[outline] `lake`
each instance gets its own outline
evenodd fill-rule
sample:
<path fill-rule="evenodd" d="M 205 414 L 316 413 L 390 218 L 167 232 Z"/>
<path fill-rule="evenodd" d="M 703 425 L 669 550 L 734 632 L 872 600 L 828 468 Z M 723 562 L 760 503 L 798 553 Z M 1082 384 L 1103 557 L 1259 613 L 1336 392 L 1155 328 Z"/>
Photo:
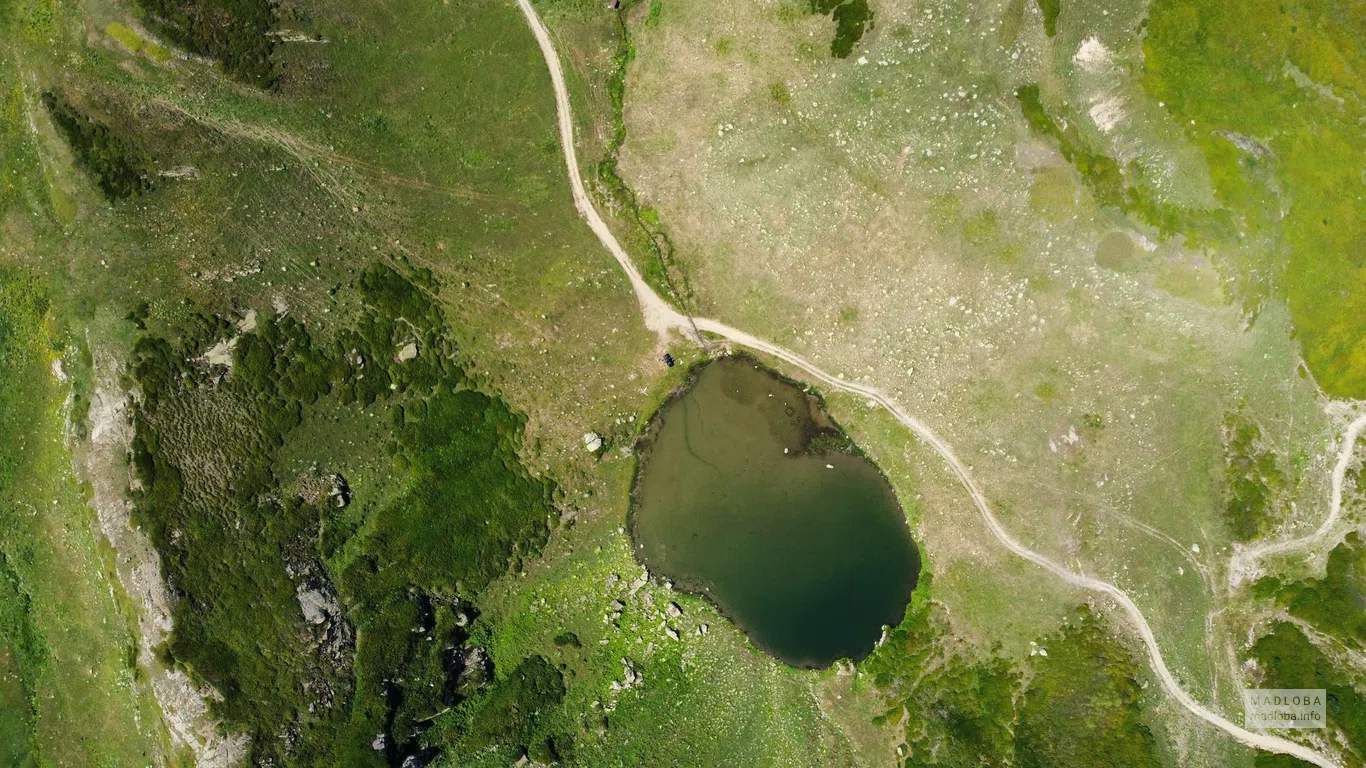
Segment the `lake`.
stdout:
<path fill-rule="evenodd" d="M 818 400 L 745 356 L 721 358 L 695 371 L 689 386 L 667 403 L 650 422 L 642 439 L 631 512 L 631 530 L 637 557 L 656 575 L 672 579 L 680 588 L 705 595 L 760 648 L 792 666 L 821 669 L 841 658 L 861 659 L 874 649 L 884 624 L 899 624 L 920 570 L 918 553 L 892 487 L 874 464 L 858 453 L 826 414 Z"/>

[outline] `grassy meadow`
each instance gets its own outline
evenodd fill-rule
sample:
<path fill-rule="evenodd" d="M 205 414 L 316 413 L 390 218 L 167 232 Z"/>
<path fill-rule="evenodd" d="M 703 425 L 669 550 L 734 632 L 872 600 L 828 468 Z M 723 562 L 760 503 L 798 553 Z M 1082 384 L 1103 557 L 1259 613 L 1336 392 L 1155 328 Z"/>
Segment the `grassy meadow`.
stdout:
<path fill-rule="evenodd" d="M 624 529 L 638 431 L 703 352 L 678 343 L 674 370 L 658 362 L 625 278 L 573 209 L 557 137 L 549 75 L 522 17 L 507 0 L 375 3 L 328 0 L 12 0 L 0 5 L 0 270 L 0 499 L 0 763 L 20 765 L 174 765 L 187 760 L 136 660 L 140 650 L 217 692 L 203 717 L 250 737 L 250 758 L 280 765 L 380 765 L 414 757 L 441 765 L 739 765 L 1190 764 L 1252 766 L 1253 754 L 1192 720 L 1161 695 L 1120 617 L 1003 552 L 937 457 L 857 397 L 830 395 L 832 414 L 893 481 L 924 555 L 924 575 L 906 618 L 868 660 L 811 673 L 769 659 L 703 601 L 646 578 Z M 1333 551 L 1324 574 L 1290 573 L 1229 597 L 1225 559 L 1241 542 L 1314 529 L 1331 431 L 1319 398 L 1363 393 L 1359 227 L 1359 28 L 1333 3 L 1234 10 L 1199 0 L 1086 7 L 1048 2 L 715 2 L 540 0 L 571 83 L 583 175 L 615 232 L 667 300 L 790 346 L 836 374 L 875 384 L 942 432 L 981 480 L 1002 519 L 1028 545 L 1129 590 L 1150 618 L 1171 667 L 1197 698 L 1232 712 L 1251 659 L 1272 682 L 1330 676 L 1361 627 L 1331 621 L 1356 596 L 1354 543 Z M 176 621 L 167 643 L 148 649 L 72 456 L 90 437 L 91 357 L 114 356 L 133 400 L 126 498 L 160 556 Z M 1359 755 L 1359 722 L 1343 715 L 1340 730 Z"/>

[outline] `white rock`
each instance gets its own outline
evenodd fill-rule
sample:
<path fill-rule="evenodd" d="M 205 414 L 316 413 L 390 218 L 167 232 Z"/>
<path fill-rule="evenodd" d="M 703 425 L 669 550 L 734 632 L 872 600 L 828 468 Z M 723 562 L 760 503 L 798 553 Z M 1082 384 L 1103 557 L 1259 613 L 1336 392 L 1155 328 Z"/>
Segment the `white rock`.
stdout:
<path fill-rule="evenodd" d="M 1087 72 L 1096 72 L 1104 70 L 1111 61 L 1111 54 L 1108 48 L 1095 37 L 1091 36 L 1085 39 L 1079 47 L 1073 58 L 1074 62 Z"/>
<path fill-rule="evenodd" d="M 596 453 L 603 445 L 603 441 L 601 437 L 594 432 L 589 431 L 583 435 L 583 442 L 586 450 Z"/>

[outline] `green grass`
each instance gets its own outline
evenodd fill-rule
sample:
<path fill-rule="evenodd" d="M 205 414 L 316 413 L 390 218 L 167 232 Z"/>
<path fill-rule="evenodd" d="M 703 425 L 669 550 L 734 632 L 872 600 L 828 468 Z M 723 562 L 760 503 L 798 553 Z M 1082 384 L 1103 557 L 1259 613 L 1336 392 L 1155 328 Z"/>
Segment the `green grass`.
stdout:
<path fill-rule="evenodd" d="M 265 732 L 260 754 L 269 755 L 286 731 L 307 745 L 310 725 L 299 691 L 330 674 L 300 649 L 308 636 L 283 565 L 288 558 L 314 559 L 309 547 L 320 512 L 283 494 L 272 459 L 299 419 L 330 413 L 349 420 L 386 415 L 380 440 L 390 487 L 348 524 L 324 528 L 333 539 L 324 555 L 337 583 L 352 564 L 353 586 L 376 594 L 397 583 L 402 591 L 367 617 L 358 612 L 356 690 L 394 674 L 443 672 L 444 644 L 427 637 L 409 655 L 410 588 L 471 591 L 512 566 L 509 540 L 529 559 L 548 533 L 548 484 L 525 475 L 509 488 L 476 488 L 521 467 L 519 453 L 550 444 L 539 459 L 576 471 L 543 421 L 536 445 L 523 438 L 524 420 L 501 401 L 468 389 L 501 378 L 543 414 L 574 403 L 572 417 L 559 420 L 577 442 L 582 418 L 604 431 L 642 398 L 598 383 L 625 380 L 646 335 L 625 321 L 635 304 L 566 199 L 546 73 L 523 21 L 511 6 L 489 2 L 478 8 L 411 7 L 404 30 L 391 25 L 392 8 L 348 8 L 343 20 L 314 5 L 320 29 L 339 40 L 357 15 L 372 14 L 380 40 L 313 49 L 350 83 L 284 81 L 291 97 L 265 103 L 188 65 L 173 74 L 194 84 L 190 100 L 178 86 L 161 91 L 173 76 L 147 68 L 148 81 L 130 85 L 97 49 L 71 77 L 73 91 L 97 104 L 110 129 L 148 143 L 160 167 L 194 166 L 199 179 L 167 182 L 114 212 L 81 198 L 83 217 L 67 241 L 21 217 L 6 222 L 37 242 L 15 254 L 22 241 L 2 237 L 7 258 L 62 254 L 40 265 L 56 284 L 66 321 L 105 306 L 121 316 L 145 300 L 139 321 L 166 345 L 147 342 L 141 351 L 147 395 L 166 409 L 159 429 L 144 429 L 140 462 L 165 476 L 144 486 L 161 500 L 162 521 L 140 512 L 164 550 L 171 581 L 206 599 L 180 604 L 173 655 L 201 677 L 221 682 L 234 724 L 249 720 Z M 447 278 L 439 306 L 478 325 L 425 326 L 433 307 L 393 295 L 382 279 L 363 287 L 355 265 L 405 251 Z M 235 305 L 261 308 L 262 326 L 238 343 L 236 374 L 215 391 L 202 369 L 181 383 L 184 361 L 229 330 L 212 316 Z M 381 761 L 369 744 L 390 713 L 371 696 L 334 732 L 337 754 Z M 486 523 L 492 502 L 505 504 L 508 516 L 458 573 L 443 568 L 455 558 L 444 543 L 476 540 L 446 515 L 453 497 L 465 501 L 469 526 Z M 367 369 L 310 406 L 320 372 L 329 385 L 337 350 L 362 349 Z M 422 355 L 402 367 L 390 366 L 401 317 L 415 323 Z M 564 343 L 494 353 L 510 330 L 520 339 L 555 333 Z M 415 93 L 378 114 L 399 68 Z M 273 296 L 281 296 L 302 324 L 265 322 Z M 468 431 L 490 441 L 477 450 L 453 451 L 450 436 Z M 416 695 L 393 727 L 434 712 Z M 408 561 L 402 541 L 426 545 L 431 562 Z M 363 573 L 366 558 L 386 565 L 378 580 Z M 436 280 L 411 271 L 423 291 L 436 292 Z M 162 448 L 174 448 L 176 462 L 148 460 Z M 44 73 L 44 53 L 30 52 L 29 67 Z M 28 136 L 16 97 L 16 136 Z M 467 351 L 453 346 L 456 334 L 476 340 Z M 597 478 L 570 475 L 591 492 Z M 360 309 L 360 292 L 369 292 L 370 316 Z M 178 493 L 195 502 L 172 511 Z M 387 636 L 404 639 L 389 657 Z M 473 358 L 469 378 L 454 373 Z M 345 674 L 333 693 L 347 696 Z M 431 79 L 424 88 L 409 66 Z M 451 616 L 437 610 L 442 632 Z M 472 457 L 482 473 L 464 471 Z M 338 154 L 312 154 L 330 144 Z"/>
<path fill-rule="evenodd" d="M 158 63 L 164 63 L 170 60 L 172 54 L 168 49 L 157 43 L 146 39 L 136 31 L 119 22 L 112 22 L 105 27 L 106 32 L 132 53 L 142 53 Z"/>
<path fill-rule="evenodd" d="M 531 747 L 538 753 L 534 759 L 549 762 L 571 755 L 562 739 L 560 749 L 555 750 L 555 739 L 535 740 L 541 717 L 551 715 L 564 697 L 565 691 L 562 674 L 543 657 L 536 654 L 525 659 L 473 710 L 464 739 L 467 746 L 473 749 L 483 749 L 491 746 L 510 745 L 524 749 Z"/>
<path fill-rule="evenodd" d="M 1287 487 L 1288 480 L 1275 452 L 1264 448 L 1260 426 L 1240 414 L 1230 413 L 1225 416 L 1226 454 L 1224 479 L 1226 499 L 1225 519 L 1234 538 L 1241 541 L 1249 541 L 1268 534 L 1281 519 L 1280 499 Z"/>
<path fill-rule="evenodd" d="M 138 33 L 125 25 L 116 22 L 110 24 L 105 28 L 106 32 L 132 53 L 138 53 L 144 49 L 146 42 Z"/>
<path fill-rule="evenodd" d="M 1254 306 L 1270 291 L 1288 300 L 1307 364 L 1324 390 L 1333 397 L 1366 397 L 1366 291 L 1360 258 L 1366 238 L 1366 203 L 1355 161 L 1366 135 L 1362 106 L 1355 95 L 1366 91 L 1366 61 L 1359 41 L 1366 37 L 1366 21 L 1339 2 L 1321 0 L 1288 4 L 1264 0 L 1232 6 L 1212 0 L 1160 0 L 1152 5 L 1146 25 L 1144 87 L 1186 127 L 1188 138 L 1204 152 L 1218 197 L 1247 226 L 1250 241 L 1267 240 L 1274 244 L 1244 267 L 1241 280 L 1244 299 Z M 1228 136 L 1241 136 L 1261 143 L 1265 151 L 1239 149 Z"/>
<path fill-rule="evenodd" d="M 1047 654 L 1031 655 L 1024 664 L 1016 664 L 998 653 L 953 647 L 943 618 L 928 600 L 929 586 L 919 586 L 906 619 L 861 666 L 886 693 L 889 705 L 877 721 L 903 731 L 912 766 L 1014 765 L 1044 768 L 1104 765 L 1133 767 L 1160 765 L 1157 738 L 1150 729 L 1140 701 L 1144 674 L 1138 658 L 1111 635 L 1107 620 L 1084 606 L 1065 620 L 1062 627 L 1037 641 Z"/>
<path fill-rule="evenodd" d="M 22 678 L 9 647 L 0 644 L 0 763 L 17 768 L 28 768 L 35 765 L 29 718 L 29 708 L 24 691 Z"/>
<path fill-rule="evenodd" d="M 63 443 L 65 389 L 54 381 L 48 363 L 58 343 L 51 331 L 49 309 L 38 281 L 6 268 L 0 271 L 0 434 L 7 436 L 0 450 L 0 655 L 4 656 L 0 694 L 6 704 L 0 750 L 45 765 L 142 765 L 161 753 L 162 737 L 134 665 L 135 646 L 128 617 L 120 612 L 107 553 L 97 543 L 92 515 L 71 472 L 71 458 Z"/>

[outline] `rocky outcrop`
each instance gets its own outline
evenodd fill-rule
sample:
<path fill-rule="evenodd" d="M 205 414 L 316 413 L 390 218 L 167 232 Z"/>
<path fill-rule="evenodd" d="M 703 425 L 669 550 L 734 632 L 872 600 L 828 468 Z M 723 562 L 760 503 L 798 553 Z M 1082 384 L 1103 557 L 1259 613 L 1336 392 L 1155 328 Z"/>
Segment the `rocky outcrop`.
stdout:
<path fill-rule="evenodd" d="M 137 611 L 138 665 L 146 673 L 152 691 L 175 745 L 190 749 L 199 768 L 226 768 L 244 763 L 250 743 L 246 734 L 221 733 L 207 703 L 219 696 L 212 688 L 197 688 L 184 672 L 163 666 L 152 651 L 165 643 L 172 631 L 171 597 L 163 576 L 159 557 L 148 536 L 132 526 L 128 456 L 133 436 L 130 394 L 120 387 L 122 363 L 111 353 L 93 350 L 94 381 L 88 417 L 88 441 L 69 440 L 76 473 L 93 488 L 90 503 L 95 511 L 101 533 L 114 549 L 118 581 Z"/>

